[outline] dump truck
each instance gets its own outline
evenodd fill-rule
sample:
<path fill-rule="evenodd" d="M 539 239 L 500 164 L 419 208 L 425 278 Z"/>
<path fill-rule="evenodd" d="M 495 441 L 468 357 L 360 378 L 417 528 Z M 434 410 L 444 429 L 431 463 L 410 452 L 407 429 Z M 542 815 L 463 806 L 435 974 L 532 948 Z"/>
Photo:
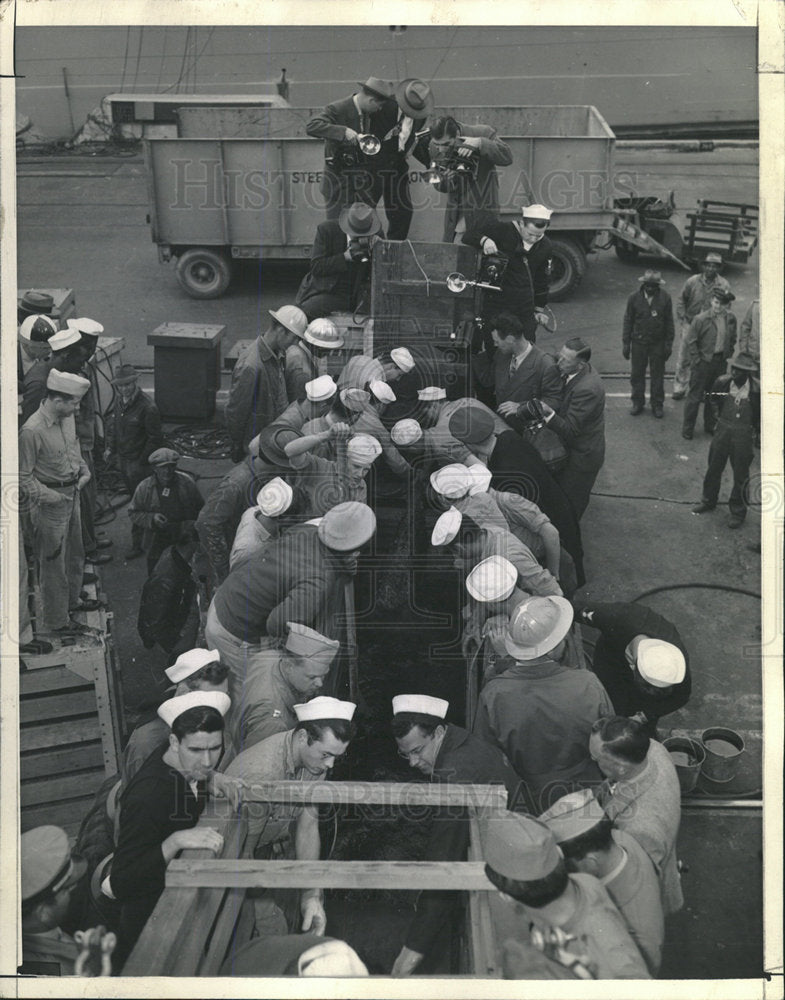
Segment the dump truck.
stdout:
<path fill-rule="evenodd" d="M 177 124 L 177 137 L 148 136 L 144 141 L 148 177 L 151 233 L 162 263 L 176 260 L 176 275 L 185 292 L 196 298 L 217 298 L 228 288 L 236 261 L 249 258 L 273 261 L 307 260 L 317 224 L 324 219 L 324 200 L 320 192 L 324 159 L 323 142 L 305 136 L 305 127 L 315 108 L 201 106 L 192 102 L 172 110 Z M 699 263 L 709 250 L 719 250 L 727 260 L 747 261 L 757 242 L 757 206 L 707 202 L 680 224 L 672 204 L 655 196 L 616 190 L 615 135 L 596 107 L 578 105 L 522 107 L 448 107 L 438 109 L 462 122 L 491 124 L 512 148 L 513 164 L 499 171 L 501 218 L 519 218 L 521 206 L 539 201 L 554 209 L 549 236 L 553 243 L 550 300 L 564 300 L 577 288 L 586 272 L 588 252 L 613 246 L 625 260 L 644 253 L 675 260 L 687 269 Z M 446 199 L 429 181 L 429 171 L 412 167 L 409 186 L 415 211 L 409 236 L 412 241 L 439 242 Z"/>

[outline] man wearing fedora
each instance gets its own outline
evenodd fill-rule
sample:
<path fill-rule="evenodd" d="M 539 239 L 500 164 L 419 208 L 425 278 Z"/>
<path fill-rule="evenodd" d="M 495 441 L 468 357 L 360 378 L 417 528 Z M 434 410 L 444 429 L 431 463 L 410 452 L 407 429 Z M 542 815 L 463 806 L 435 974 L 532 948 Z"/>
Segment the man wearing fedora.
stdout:
<path fill-rule="evenodd" d="M 232 373 L 232 381 L 224 413 L 225 421 L 231 442 L 231 458 L 234 463 L 242 461 L 251 440 L 287 408 L 289 401 L 285 381 L 285 356 L 287 349 L 303 336 L 308 322 L 305 313 L 296 305 L 284 305 L 276 311 L 268 310 L 273 322 L 263 333 L 240 354 Z"/>
<path fill-rule="evenodd" d="M 737 323 L 735 315 L 727 308 L 736 296 L 729 290 L 718 289 L 711 294 L 709 306 L 692 320 L 685 341 L 685 347 L 690 363 L 690 380 L 688 396 L 684 406 L 682 437 L 688 440 L 692 439 L 700 406 L 704 402 L 703 422 L 706 434 L 713 434 L 716 417 L 706 398 L 708 392 L 718 378 L 726 373 L 728 359 L 733 355 L 737 337 Z"/>
<path fill-rule="evenodd" d="M 354 312 L 370 278 L 370 257 L 372 237 L 381 233 L 382 225 L 375 210 L 370 206 L 357 202 L 342 210 L 337 221 L 328 221 L 319 223 L 311 252 L 310 267 L 299 288 L 295 302 L 305 313 L 310 321 L 333 312 Z"/>
<path fill-rule="evenodd" d="M 649 269 L 638 279 L 642 286 L 628 298 L 623 322 L 622 340 L 624 360 L 631 360 L 631 416 L 639 415 L 644 410 L 646 371 L 648 366 L 650 375 L 650 402 L 653 415 L 657 418 L 663 418 L 664 386 L 664 372 L 665 362 L 671 355 L 675 331 L 671 298 L 664 290 L 664 281 L 659 271 Z"/>
<path fill-rule="evenodd" d="M 325 140 L 325 168 L 320 191 L 326 199 L 326 212 L 328 221 L 337 221 L 342 210 L 361 198 L 357 197 L 358 191 L 369 189 L 368 178 L 375 168 L 375 163 L 359 149 L 358 142 L 361 135 L 374 135 L 380 142 L 395 124 L 395 111 L 393 85 L 389 82 L 371 75 L 357 93 L 327 105 L 324 110 L 310 119 L 306 126 L 307 135 Z"/>
<path fill-rule="evenodd" d="M 703 485 L 702 498 L 699 504 L 693 508 L 693 513 L 700 514 L 713 510 L 716 506 L 723 473 L 729 458 L 733 474 L 733 485 L 729 501 L 729 527 L 735 529 L 742 527 L 747 511 L 746 498 L 750 467 L 754 453 L 754 439 L 760 432 L 760 399 L 759 366 L 749 353 L 739 353 L 731 363 L 731 373 L 716 379 L 705 404 L 713 408 L 717 421 L 709 451 L 708 466 Z"/>
<path fill-rule="evenodd" d="M 693 275 L 685 281 L 676 304 L 676 315 L 680 325 L 679 337 L 674 374 L 672 399 L 677 400 L 684 398 L 689 386 L 690 364 L 685 342 L 692 320 L 701 312 L 709 307 L 711 296 L 715 290 L 729 290 L 729 282 L 719 274 L 723 259 L 717 252 L 709 252 L 705 257 L 700 274 Z"/>

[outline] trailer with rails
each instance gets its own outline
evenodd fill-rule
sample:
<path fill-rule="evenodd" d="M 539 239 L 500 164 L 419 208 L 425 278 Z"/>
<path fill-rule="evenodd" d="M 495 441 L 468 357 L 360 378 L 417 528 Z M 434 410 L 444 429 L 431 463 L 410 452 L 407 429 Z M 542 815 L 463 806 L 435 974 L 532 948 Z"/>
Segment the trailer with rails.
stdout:
<path fill-rule="evenodd" d="M 317 224 L 324 219 L 324 200 L 320 192 L 323 168 L 323 143 L 305 136 L 305 125 L 314 109 L 283 108 L 205 107 L 192 104 L 176 109 L 178 136 L 145 138 L 151 233 L 162 263 L 176 260 L 177 279 L 188 294 L 197 298 L 215 298 L 227 291 L 237 260 L 307 261 Z M 516 219 L 523 205 L 541 201 L 554 209 L 549 236 L 553 243 L 550 298 L 555 302 L 569 297 L 586 274 L 588 252 L 615 245 L 621 257 L 645 253 L 678 261 L 686 268 L 700 262 L 710 249 L 718 250 L 727 261 L 746 262 L 757 242 L 757 206 L 702 201 L 682 222 L 671 205 L 655 196 L 626 191 L 615 171 L 615 135 L 596 108 L 589 106 L 456 107 L 439 110 L 467 123 L 485 123 L 494 126 L 512 149 L 513 165 L 499 170 L 501 218 Z M 409 238 L 413 241 L 436 242 L 441 238 L 446 197 L 428 182 L 428 171 L 417 166 L 409 174 L 414 212 Z"/>

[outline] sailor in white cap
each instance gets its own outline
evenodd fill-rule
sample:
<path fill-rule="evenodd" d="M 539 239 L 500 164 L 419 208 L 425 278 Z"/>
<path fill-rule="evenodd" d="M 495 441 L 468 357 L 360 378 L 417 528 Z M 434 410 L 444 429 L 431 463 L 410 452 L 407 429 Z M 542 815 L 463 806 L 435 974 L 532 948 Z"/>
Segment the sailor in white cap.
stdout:
<path fill-rule="evenodd" d="M 390 433 L 393 443 L 398 447 L 412 447 L 422 440 L 423 434 L 422 428 L 418 421 L 412 418 L 405 418 L 396 422 L 391 429 Z"/>
<path fill-rule="evenodd" d="M 324 781 L 336 761 L 342 757 L 355 733 L 352 721 L 356 707 L 354 703 L 329 697 L 320 696 L 295 706 L 296 724 L 291 730 L 277 733 L 243 751 L 227 769 L 227 776 L 243 779 L 248 825 L 248 846 L 256 858 L 273 859 L 319 860 L 321 850 L 317 807 L 266 803 L 263 794 L 255 795 L 255 784 L 271 781 Z M 263 894 L 254 898 L 256 929 L 260 935 L 304 931 L 323 934 L 326 926 L 321 890 L 316 888 Z"/>
<path fill-rule="evenodd" d="M 338 389 L 352 387 L 365 389 L 371 381 L 380 380 L 390 383 L 415 369 L 416 363 L 410 351 L 404 347 L 398 347 L 392 349 L 389 353 L 373 358 L 363 355 L 355 355 L 349 360 L 339 376 L 338 383 Z"/>
<path fill-rule="evenodd" d="M 624 830 L 614 829 L 612 822 L 590 789 L 583 789 L 562 797 L 538 819 L 551 830 L 565 859 L 567 870 L 572 873 L 584 873 L 599 880 L 620 912 L 634 941 L 644 958 L 651 976 L 656 978 L 660 966 L 664 935 L 664 919 L 658 875 L 653 863 L 637 840 Z"/>
<path fill-rule="evenodd" d="M 468 468 L 462 464 L 454 463 L 442 467 L 434 471 L 430 477 L 430 484 L 435 493 L 453 503 L 457 500 L 468 495 L 472 481 Z"/>
<path fill-rule="evenodd" d="M 330 669 L 340 647 L 339 641 L 323 635 L 314 629 L 296 622 L 287 622 L 288 633 L 282 649 L 271 650 L 263 654 L 264 662 L 257 660 L 247 671 L 231 714 L 231 725 L 233 741 L 239 750 L 244 750 L 276 733 L 293 728 L 298 720 L 293 707 L 318 695 L 328 680 Z"/>
<path fill-rule="evenodd" d="M 42 632 L 80 632 L 85 628 L 69 616 L 71 611 L 90 609 L 80 599 L 84 566 L 84 555 L 79 494 L 89 481 L 90 471 L 82 456 L 76 433 L 74 415 L 81 399 L 90 387 L 90 382 L 81 376 L 52 369 L 47 378 L 47 392 L 37 411 L 24 423 L 19 436 L 19 484 L 27 509 L 33 513 L 36 529 L 32 540 L 43 609 Z"/>
<path fill-rule="evenodd" d="M 481 217 L 478 223 L 464 234 L 461 242 L 481 250 L 484 255 L 506 255 L 508 262 L 501 278 L 499 292 L 484 292 L 483 321 L 492 324 L 495 317 L 504 312 L 511 313 L 521 321 L 525 338 L 534 344 L 538 323 L 548 318 L 541 312 L 548 301 L 549 263 L 554 246 L 545 234 L 550 225 L 552 211 L 540 203 L 523 207 L 521 221 L 506 222 L 488 215 Z"/>
<path fill-rule="evenodd" d="M 307 433 L 304 429 L 306 424 L 316 421 L 321 421 L 331 408 L 336 397 L 337 387 L 331 376 L 322 375 L 305 382 L 304 389 L 287 407 L 287 408 L 259 433 L 256 452 L 259 446 L 268 458 L 286 466 L 284 448 L 288 442 Z"/>
<path fill-rule="evenodd" d="M 149 575 L 164 550 L 178 541 L 181 535 L 192 529 L 205 501 L 192 476 L 176 468 L 181 457 L 174 449 L 164 447 L 153 451 L 149 456 L 148 461 L 153 470 L 151 475 L 142 480 L 134 491 L 128 510 L 132 525 L 141 533 L 140 546 L 147 555 L 147 570 Z M 126 555 L 126 559 L 137 557 L 133 549 Z"/>
<path fill-rule="evenodd" d="M 406 477 L 412 468 L 400 452 L 393 441 L 390 432 L 382 421 L 381 416 L 389 405 L 396 401 L 396 395 L 385 380 L 375 379 L 368 383 L 369 400 L 357 417 L 352 426 L 354 434 L 368 434 L 379 442 L 384 461 L 387 466 L 395 476 Z M 348 393 L 352 390 L 342 390 Z"/>
<path fill-rule="evenodd" d="M 269 310 L 272 322 L 269 328 L 255 339 L 239 356 L 232 373 L 232 382 L 224 413 L 226 425 L 232 445 L 231 456 L 234 463 L 242 460 L 251 439 L 283 412 L 291 401 L 287 394 L 284 369 L 286 350 L 304 335 L 307 325 L 307 317 L 301 309 L 294 305 L 284 305 L 276 311 Z"/>
<path fill-rule="evenodd" d="M 469 465 L 479 460 L 471 450 L 471 446 L 457 439 L 450 430 L 450 419 L 456 411 L 462 410 L 467 404 L 467 399 L 461 398 L 448 401 L 446 397 L 446 390 L 440 386 L 430 385 L 418 391 L 417 417 L 424 430 L 425 453 L 429 460 L 442 464 L 453 463 L 464 463 Z M 478 400 L 472 400 L 472 405 L 486 415 L 495 433 L 501 433 L 510 429 L 503 419 Z"/>
<path fill-rule="evenodd" d="M 223 836 L 208 825 L 199 824 L 199 819 L 210 795 L 229 798 L 234 808 L 239 806 L 240 784 L 215 771 L 223 749 L 224 718 L 230 706 L 230 699 L 225 692 L 196 690 L 168 699 L 159 706 L 158 714 L 170 729 L 168 740 L 149 757 L 131 780 L 120 798 L 121 811 L 118 844 L 112 863 L 108 887 L 121 906 L 116 957 L 120 969 L 133 948 L 164 887 L 166 865 L 183 848 L 207 849 L 219 854 L 223 847 Z"/>
<path fill-rule="evenodd" d="M 513 805 L 517 797 L 518 778 L 501 752 L 460 727 L 446 721 L 449 703 L 444 699 L 423 694 L 399 694 L 392 699 L 392 730 L 400 756 L 434 783 L 500 784 L 506 790 L 508 802 Z M 417 901 L 416 915 L 407 932 L 404 944 L 393 966 L 392 975 L 410 975 L 433 947 L 441 930 L 450 926 L 453 910 L 458 901 L 452 893 L 423 892 Z M 467 819 L 442 817 L 434 820 L 423 860 L 465 861 L 469 837 Z"/>
<path fill-rule="evenodd" d="M 514 945 L 505 951 L 505 975 L 514 978 L 651 979 L 644 961 L 619 912 L 603 886 L 594 877 L 582 874 L 568 874 L 564 859 L 552 833 L 544 823 L 531 817 L 511 812 L 501 812 L 480 822 L 486 875 L 507 902 L 516 904 L 513 918 L 519 926 Z"/>
<path fill-rule="evenodd" d="M 617 714 L 638 719 L 649 736 L 656 737 L 658 719 L 687 705 L 691 692 L 691 676 L 686 647 L 676 627 L 668 619 L 642 604 L 620 602 L 612 603 L 582 602 L 575 619 L 599 631 L 593 658 L 593 670 L 607 691 Z"/>
<path fill-rule="evenodd" d="M 598 780 L 598 770 L 589 753 L 588 744 L 593 723 L 612 712 L 610 700 L 597 678 L 589 671 L 574 669 L 569 662 L 566 638 L 573 622 L 573 612 L 570 603 L 561 596 L 529 597 L 512 612 L 505 645 L 515 664 L 489 680 L 481 691 L 474 727 L 474 733 L 499 746 L 523 780 L 537 813 L 548 807 L 551 797 L 579 785 Z"/>
<path fill-rule="evenodd" d="M 331 508 L 316 525 L 306 523 L 296 525 L 268 544 L 264 559 L 252 560 L 233 569 L 217 590 L 208 611 L 205 633 L 208 646 L 219 650 L 230 669 L 230 691 L 236 699 L 246 675 L 254 666 L 263 650 L 275 647 L 288 633 L 287 622 L 300 622 L 332 640 L 340 634 L 344 587 L 356 570 L 358 551 L 371 539 L 376 529 L 376 516 L 367 505 L 348 501 Z"/>
<path fill-rule="evenodd" d="M 50 976 L 73 976 L 80 950 L 73 937 L 62 930 L 60 926 L 66 920 L 73 891 L 86 873 L 87 861 L 71 853 L 68 837 L 62 828 L 51 825 L 39 826 L 22 833 L 20 840 L 21 909 L 23 944 L 23 963 L 20 973 Z"/>
<path fill-rule="evenodd" d="M 287 481 L 280 477 L 275 477 L 266 483 L 256 495 L 256 505 L 244 511 L 237 529 L 231 551 L 229 563 L 230 569 L 262 553 L 269 541 L 279 535 L 282 528 L 300 520 L 300 514 L 304 516 L 306 499 L 302 490 L 295 491 Z"/>

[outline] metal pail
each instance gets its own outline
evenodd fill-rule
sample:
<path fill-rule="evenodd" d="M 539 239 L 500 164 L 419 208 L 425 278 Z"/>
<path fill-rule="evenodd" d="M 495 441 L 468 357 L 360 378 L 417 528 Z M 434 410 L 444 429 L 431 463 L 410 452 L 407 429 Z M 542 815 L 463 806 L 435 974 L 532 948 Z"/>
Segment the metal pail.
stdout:
<path fill-rule="evenodd" d="M 730 782 L 736 776 L 740 759 L 745 747 L 744 741 L 740 734 L 730 729 L 722 727 L 712 727 L 702 731 L 701 742 L 705 751 L 705 759 L 702 769 L 703 776 L 714 783 L 723 783 Z"/>
<path fill-rule="evenodd" d="M 689 793 L 695 789 L 706 755 L 703 745 L 696 740 L 686 737 L 675 736 L 665 739 L 662 744 L 667 749 L 676 768 L 682 793 Z"/>

